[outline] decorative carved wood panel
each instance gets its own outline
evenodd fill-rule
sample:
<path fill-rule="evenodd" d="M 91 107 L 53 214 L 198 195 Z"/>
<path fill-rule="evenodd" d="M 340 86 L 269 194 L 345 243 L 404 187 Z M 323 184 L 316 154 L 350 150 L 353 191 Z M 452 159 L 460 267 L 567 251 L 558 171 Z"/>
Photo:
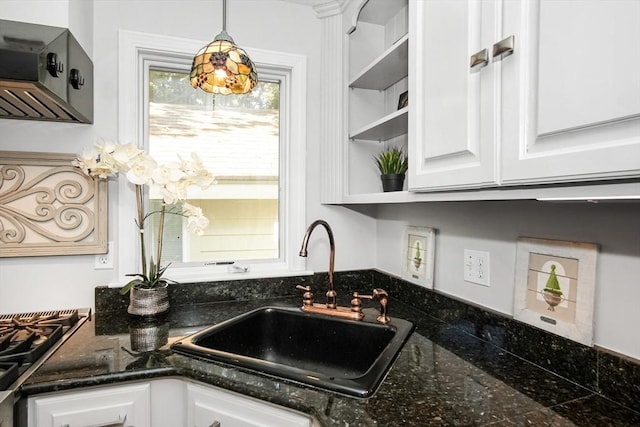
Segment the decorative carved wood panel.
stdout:
<path fill-rule="evenodd" d="M 0 257 L 91 254 L 105 253 L 107 249 L 107 183 L 103 180 L 96 180 L 87 176 L 80 170 L 72 166 L 71 162 L 77 156 L 70 154 L 0 151 Z"/>

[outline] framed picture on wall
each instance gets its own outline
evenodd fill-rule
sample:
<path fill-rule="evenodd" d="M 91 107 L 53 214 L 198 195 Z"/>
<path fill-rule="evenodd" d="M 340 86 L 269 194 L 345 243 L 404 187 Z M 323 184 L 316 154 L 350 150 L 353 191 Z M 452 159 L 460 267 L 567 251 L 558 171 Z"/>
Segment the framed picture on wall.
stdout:
<path fill-rule="evenodd" d="M 432 228 L 410 226 L 405 230 L 402 259 L 402 278 L 408 281 L 428 288 L 433 288 L 434 263 L 435 255 L 435 238 L 436 230 Z"/>
<path fill-rule="evenodd" d="M 519 238 L 517 242 L 516 265 L 516 277 L 514 297 L 514 318 L 529 324 L 589 346 L 593 345 L 593 327 L 596 261 L 599 245 L 588 243 L 525 238 Z"/>

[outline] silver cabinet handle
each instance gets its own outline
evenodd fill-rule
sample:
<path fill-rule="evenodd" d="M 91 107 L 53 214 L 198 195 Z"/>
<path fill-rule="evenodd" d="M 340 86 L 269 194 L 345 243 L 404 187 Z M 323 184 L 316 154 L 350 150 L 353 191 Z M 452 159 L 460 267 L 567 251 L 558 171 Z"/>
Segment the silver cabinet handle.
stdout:
<path fill-rule="evenodd" d="M 87 427 L 124 427 L 126 422 L 127 415 L 125 413 L 124 418 L 120 417 L 119 416 L 119 421 L 116 421 L 105 424 L 101 424 L 89 426 Z M 63 427 L 69 427 L 69 424 L 64 424 L 60 426 Z"/>
<path fill-rule="evenodd" d="M 208 427 L 219 427 L 221 426 L 220 422 L 216 420 L 217 421 L 215 421 Z"/>
<path fill-rule="evenodd" d="M 510 55 L 514 52 L 515 37 L 512 35 L 498 42 L 493 45 L 493 51 L 492 55 L 495 60 L 500 60 Z"/>
<path fill-rule="evenodd" d="M 488 65 L 489 60 L 488 57 L 488 52 L 486 48 L 470 56 L 470 67 L 472 71 L 477 71 Z"/>

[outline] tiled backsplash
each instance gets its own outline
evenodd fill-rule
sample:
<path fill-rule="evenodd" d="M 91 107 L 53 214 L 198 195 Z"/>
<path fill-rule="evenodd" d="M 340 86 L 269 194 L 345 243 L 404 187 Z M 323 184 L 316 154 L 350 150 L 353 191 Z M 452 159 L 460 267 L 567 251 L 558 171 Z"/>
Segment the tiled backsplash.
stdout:
<path fill-rule="evenodd" d="M 414 307 L 446 324 L 442 331 L 453 332 L 458 336 L 456 340 L 448 340 L 441 335 L 437 337 L 440 344 L 454 353 L 462 341 L 459 334 L 474 336 L 491 344 L 628 407 L 634 408 L 640 400 L 640 363 L 636 360 L 615 355 L 596 347 L 588 347 L 504 316 L 396 278 L 374 270 L 336 272 L 334 281 L 340 305 L 348 305 L 351 293 L 357 291 L 366 294 L 376 287 L 385 289 L 390 294 L 390 315 L 393 316 L 393 299 Z M 302 294 L 294 287 L 299 284 L 311 285 L 316 295 L 316 300 L 321 301 L 326 288 L 327 274 L 317 274 L 312 276 L 196 283 L 170 286 L 170 300 L 172 307 L 221 301 L 250 300 L 282 297 Z M 119 289 L 98 287 L 95 293 L 96 312 L 113 311 L 127 312 L 128 296 L 120 296 Z M 491 361 L 479 360 L 485 369 L 491 370 Z M 499 370 L 505 367 L 496 367 L 495 375 L 500 375 Z"/>

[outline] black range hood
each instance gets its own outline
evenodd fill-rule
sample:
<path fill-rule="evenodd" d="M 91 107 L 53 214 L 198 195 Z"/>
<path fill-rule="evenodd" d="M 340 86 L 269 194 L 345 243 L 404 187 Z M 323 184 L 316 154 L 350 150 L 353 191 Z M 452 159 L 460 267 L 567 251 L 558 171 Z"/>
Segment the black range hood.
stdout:
<path fill-rule="evenodd" d="M 68 29 L 14 21 L 0 20 L 0 118 L 27 119 L 59 122 L 86 123 L 93 123 L 93 65 L 91 60 Z"/>

